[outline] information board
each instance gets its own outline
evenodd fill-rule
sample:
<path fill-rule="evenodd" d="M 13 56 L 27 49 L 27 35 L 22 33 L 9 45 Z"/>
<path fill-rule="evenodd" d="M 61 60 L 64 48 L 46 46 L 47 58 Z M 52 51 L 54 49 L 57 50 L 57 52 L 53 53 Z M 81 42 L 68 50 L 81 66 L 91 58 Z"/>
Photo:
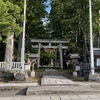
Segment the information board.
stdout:
<path fill-rule="evenodd" d="M 97 58 L 96 65 L 99 66 L 100 66 L 100 58 Z"/>

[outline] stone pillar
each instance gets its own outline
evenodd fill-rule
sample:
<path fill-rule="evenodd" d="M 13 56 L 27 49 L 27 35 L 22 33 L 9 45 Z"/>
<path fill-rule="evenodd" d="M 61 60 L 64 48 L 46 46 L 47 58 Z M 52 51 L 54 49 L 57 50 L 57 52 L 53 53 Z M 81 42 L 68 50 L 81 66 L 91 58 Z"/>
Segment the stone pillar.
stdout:
<path fill-rule="evenodd" d="M 32 66 L 31 77 L 35 77 L 35 73 L 34 68 L 35 60 L 32 60 Z"/>
<path fill-rule="evenodd" d="M 49 43 L 49 46 L 51 46 L 51 43 Z"/>
<path fill-rule="evenodd" d="M 63 63 L 62 50 L 62 44 L 59 44 L 59 48 L 60 58 L 60 68 L 63 69 Z"/>
<path fill-rule="evenodd" d="M 53 58 L 51 58 L 51 64 L 50 64 L 52 68 L 53 66 Z"/>
<path fill-rule="evenodd" d="M 37 68 L 41 67 L 40 66 L 40 55 L 41 47 L 41 43 L 38 43 L 38 54 L 39 58 L 38 56 Z"/>

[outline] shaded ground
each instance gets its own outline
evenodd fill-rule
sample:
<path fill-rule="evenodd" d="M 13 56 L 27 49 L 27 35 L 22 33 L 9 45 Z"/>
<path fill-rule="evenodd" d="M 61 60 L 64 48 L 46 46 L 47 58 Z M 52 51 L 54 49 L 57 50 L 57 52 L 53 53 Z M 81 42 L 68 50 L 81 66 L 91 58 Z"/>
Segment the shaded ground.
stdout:
<path fill-rule="evenodd" d="M 17 96 L 26 95 L 27 88 L 25 87 L 21 88 L 23 87 L 13 88 L 13 90 L 11 86 L 10 89 L 5 88 L 7 89 L 1 89 L 0 93 L 0 97 L 6 97 L 13 96 Z"/>

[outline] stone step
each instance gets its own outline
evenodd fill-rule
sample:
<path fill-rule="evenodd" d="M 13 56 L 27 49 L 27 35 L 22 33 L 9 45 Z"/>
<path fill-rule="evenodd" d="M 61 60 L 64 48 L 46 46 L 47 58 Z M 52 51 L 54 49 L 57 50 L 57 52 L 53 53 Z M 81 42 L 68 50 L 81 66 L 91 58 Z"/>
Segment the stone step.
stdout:
<path fill-rule="evenodd" d="M 76 83 L 72 81 L 63 76 L 57 75 L 58 76 L 53 75 L 49 76 L 51 75 L 44 75 L 41 80 L 41 85 L 44 86 L 77 86 L 77 84 L 74 84 Z"/>
<path fill-rule="evenodd" d="M 26 95 L 43 95 L 50 94 L 48 95 L 55 94 L 85 94 L 90 93 L 88 94 L 95 93 L 93 94 L 100 93 L 100 90 L 97 90 L 89 87 L 75 86 L 38 86 L 36 87 L 29 87 L 26 92 Z"/>

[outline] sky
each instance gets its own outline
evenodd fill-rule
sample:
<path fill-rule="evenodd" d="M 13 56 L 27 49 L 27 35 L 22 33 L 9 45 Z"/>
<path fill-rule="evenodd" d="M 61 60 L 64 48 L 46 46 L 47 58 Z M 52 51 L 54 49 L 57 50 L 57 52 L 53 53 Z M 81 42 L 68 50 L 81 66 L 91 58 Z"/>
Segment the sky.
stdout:
<path fill-rule="evenodd" d="M 50 4 L 51 0 L 49 0 L 46 2 L 45 3 L 48 7 L 47 6 L 46 10 L 49 14 L 51 9 Z"/>
<path fill-rule="evenodd" d="M 48 7 L 47 6 L 46 10 L 49 14 L 51 9 L 50 4 L 51 0 L 49 0 L 43 4 L 46 4 Z M 47 19 L 47 18 L 44 18 L 42 19 L 44 26 L 49 22 Z"/>

